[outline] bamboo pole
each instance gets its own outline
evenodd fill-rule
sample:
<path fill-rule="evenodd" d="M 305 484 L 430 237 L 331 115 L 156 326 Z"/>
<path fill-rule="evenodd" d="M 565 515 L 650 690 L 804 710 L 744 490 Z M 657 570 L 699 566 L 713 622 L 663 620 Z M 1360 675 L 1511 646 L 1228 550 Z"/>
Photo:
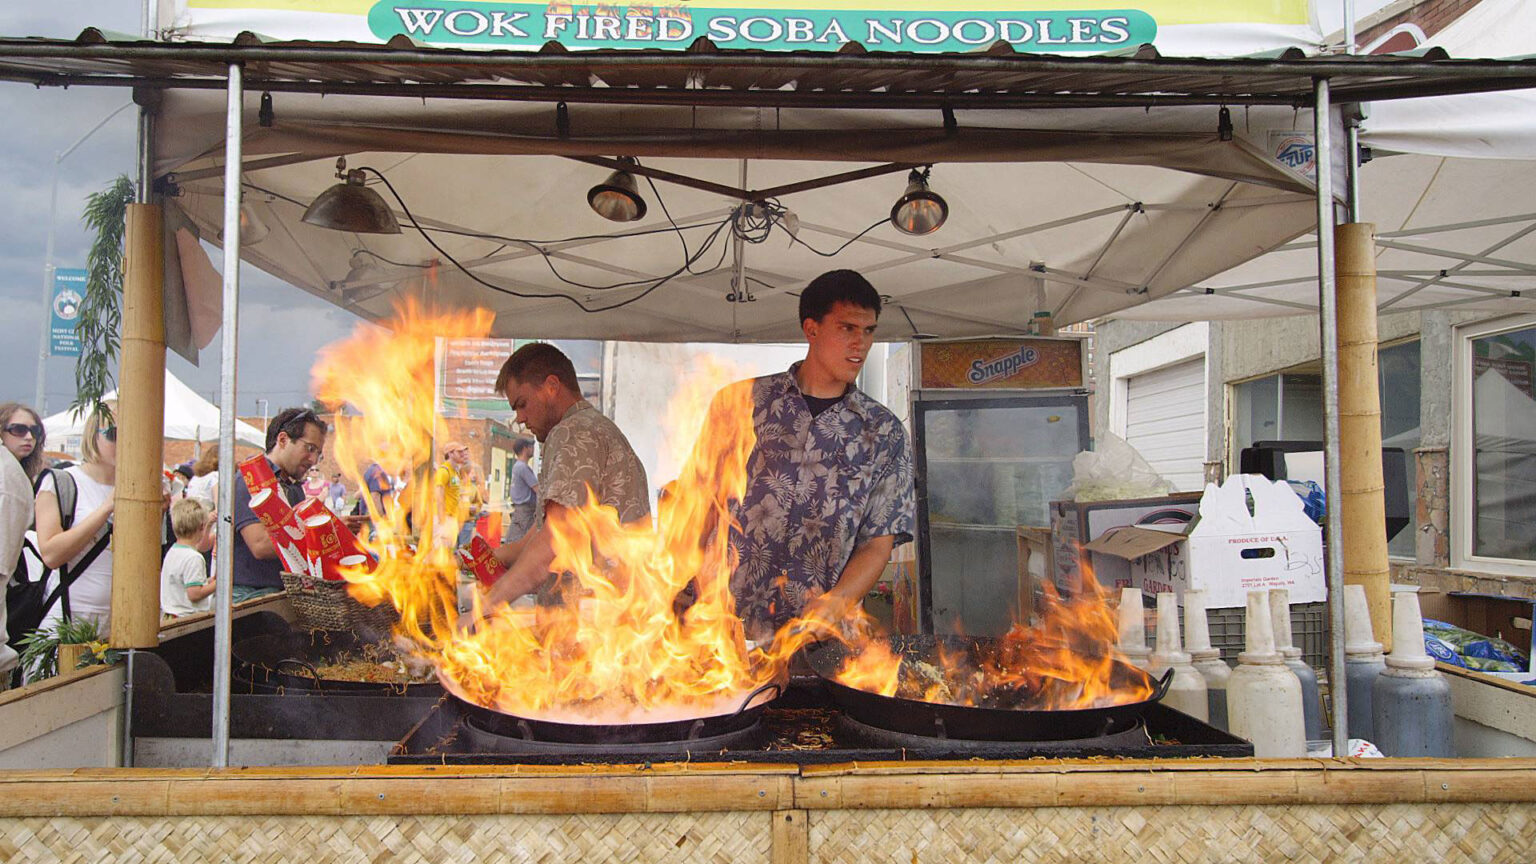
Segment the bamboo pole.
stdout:
<path fill-rule="evenodd" d="M 161 209 L 158 205 L 130 204 L 126 214 L 120 383 L 117 418 L 118 428 L 113 550 L 111 641 L 116 648 L 147 648 L 158 646 L 160 545 L 163 514 L 162 478 L 165 353 L 163 310 L 163 246 Z"/>
<path fill-rule="evenodd" d="M 1391 642 L 1391 619 L 1382 458 L 1381 418 L 1378 370 L 1377 297 L 1374 251 L 1374 224 L 1354 223 L 1336 227 L 1338 299 L 1339 381 L 1343 557 L 1345 584 L 1364 585 L 1376 639 L 1389 646 Z"/>

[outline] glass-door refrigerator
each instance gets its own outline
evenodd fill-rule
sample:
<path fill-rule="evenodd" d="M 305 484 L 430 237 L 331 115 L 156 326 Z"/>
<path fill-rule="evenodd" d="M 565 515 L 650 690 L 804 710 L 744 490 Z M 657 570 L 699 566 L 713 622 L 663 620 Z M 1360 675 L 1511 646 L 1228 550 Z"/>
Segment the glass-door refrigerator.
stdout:
<path fill-rule="evenodd" d="M 920 342 L 916 345 L 911 400 L 918 505 L 917 622 L 924 633 L 998 635 L 1007 632 L 1019 610 L 1028 575 L 1021 571 L 1019 528 L 1049 529 L 1049 501 L 1060 499 L 1071 481 L 1073 457 L 1091 446 L 1084 343 L 1074 337 Z"/>

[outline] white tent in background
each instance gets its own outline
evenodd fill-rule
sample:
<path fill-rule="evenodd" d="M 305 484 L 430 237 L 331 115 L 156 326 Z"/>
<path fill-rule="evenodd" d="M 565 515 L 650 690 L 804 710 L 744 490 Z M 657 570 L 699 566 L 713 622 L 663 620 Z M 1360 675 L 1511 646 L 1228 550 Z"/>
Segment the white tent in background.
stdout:
<path fill-rule="evenodd" d="M 1361 144 L 1373 148 L 1377 158 L 1360 168 L 1363 219 L 1377 227 L 1378 308 L 1381 313 L 1452 307 L 1467 311 L 1536 312 L 1536 300 L 1526 288 L 1536 268 L 1536 214 L 1530 204 L 1536 194 L 1536 89 L 1375 102 L 1361 125 Z M 1112 314 L 1121 319 L 1187 321 L 1315 314 L 1318 305 L 1316 234 L 1311 234 L 1169 295 Z M 1483 0 L 1419 46 L 1439 48 L 1458 59 L 1527 56 L 1536 51 L 1536 4 L 1519 0 Z"/>
<path fill-rule="evenodd" d="M 168 439 L 207 442 L 217 442 L 219 435 L 219 408 L 201 397 L 167 370 L 165 376 L 164 437 Z M 83 433 L 85 414 L 67 410 L 45 418 L 44 423 L 48 440 L 52 448 L 78 453 L 79 438 Z M 264 434 L 249 424 L 237 420 L 235 433 L 236 441 L 264 449 Z M 106 399 L 115 399 L 118 394 L 115 390 L 106 395 Z"/>

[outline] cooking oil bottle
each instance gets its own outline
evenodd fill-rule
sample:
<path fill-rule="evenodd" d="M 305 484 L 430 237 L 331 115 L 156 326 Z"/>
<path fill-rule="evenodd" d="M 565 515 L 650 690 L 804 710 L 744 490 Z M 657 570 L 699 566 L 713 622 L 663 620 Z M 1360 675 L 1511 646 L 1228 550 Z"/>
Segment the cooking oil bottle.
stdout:
<path fill-rule="evenodd" d="M 1122 588 L 1118 616 L 1118 632 L 1117 649 L 1123 654 L 1130 665 L 1145 670 L 1149 665 L 1149 652 L 1146 640 L 1145 615 L 1141 590 L 1137 588 Z"/>
<path fill-rule="evenodd" d="M 1373 718 L 1373 690 L 1376 678 L 1386 668 L 1382 645 L 1374 639 L 1364 586 L 1359 585 L 1345 585 L 1344 592 L 1346 635 L 1346 651 L 1347 729 L 1349 738 L 1375 742 Z"/>
<path fill-rule="evenodd" d="M 1208 708 L 1208 722 L 1224 730 L 1228 729 L 1227 687 L 1231 674 L 1231 668 L 1221 659 L 1220 652 L 1211 645 L 1206 607 L 1206 592 L 1202 590 L 1188 590 L 1184 596 L 1185 648 L 1195 669 L 1201 674 L 1206 684 Z"/>
<path fill-rule="evenodd" d="M 1169 669 L 1173 670 L 1173 678 L 1162 703 L 1203 721 L 1209 720 L 1209 705 L 1205 678 L 1192 666 L 1190 655 L 1182 650 L 1179 629 L 1177 598 L 1174 593 L 1166 592 L 1157 594 L 1156 646 L 1150 656 L 1148 671 L 1158 679 Z"/>
<path fill-rule="evenodd" d="M 1269 602 L 1276 650 L 1282 655 L 1285 664 L 1297 677 L 1301 687 L 1304 728 L 1307 741 L 1318 740 L 1324 738 L 1321 717 L 1321 701 L 1316 671 L 1303 660 L 1301 650 L 1293 644 L 1291 612 L 1288 589 L 1270 589 Z"/>
<path fill-rule="evenodd" d="M 1423 624 L 1416 587 L 1393 587 L 1393 650 L 1385 659 L 1386 669 L 1376 678 L 1372 693 L 1374 742 L 1386 757 L 1453 757 L 1452 731 L 1453 713 L 1448 684 L 1434 668 L 1434 660 L 1426 655 L 1423 637 Z"/>
<path fill-rule="evenodd" d="M 1306 742 L 1302 712 L 1300 683 L 1296 676 L 1285 664 L 1281 655 L 1275 651 L 1267 591 L 1248 591 L 1245 622 L 1246 649 L 1239 657 L 1239 664 L 1229 677 L 1228 700 L 1230 732 L 1253 743 L 1256 756 L 1262 758 L 1300 758 L 1306 755 Z"/>

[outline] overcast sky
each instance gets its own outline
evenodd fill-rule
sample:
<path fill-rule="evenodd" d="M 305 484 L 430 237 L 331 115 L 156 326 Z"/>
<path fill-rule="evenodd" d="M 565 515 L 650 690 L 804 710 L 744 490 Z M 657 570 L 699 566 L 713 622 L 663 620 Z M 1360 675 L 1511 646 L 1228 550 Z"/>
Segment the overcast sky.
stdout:
<path fill-rule="evenodd" d="M 0 185 L 11 200 L 0 212 L 0 371 L 0 401 L 16 399 L 29 404 L 35 399 L 50 191 L 55 157 L 131 98 L 127 90 L 118 88 L 37 88 L 7 81 L 0 84 L 0 114 L 7 129 L 0 141 Z M 350 332 L 358 318 L 248 266 L 242 271 L 240 315 L 239 413 L 260 414 L 256 399 L 268 399 L 270 411 L 309 400 L 309 371 L 317 348 Z M 60 164 L 54 262 L 57 267 L 84 267 L 90 239 L 80 219 L 88 194 L 105 188 L 117 174 L 134 175 L 135 108 L 119 113 Z M 46 3 L 0 0 L 0 36 L 74 37 L 86 26 L 137 34 L 139 27 L 139 0 L 68 0 Z M 202 354 L 201 369 L 171 355 L 170 370 L 206 398 L 218 393 L 220 344 L 217 338 Z M 74 394 L 74 358 L 51 358 L 46 365 L 46 412 L 63 411 Z M 257 332 L 270 338 L 249 338 Z"/>

